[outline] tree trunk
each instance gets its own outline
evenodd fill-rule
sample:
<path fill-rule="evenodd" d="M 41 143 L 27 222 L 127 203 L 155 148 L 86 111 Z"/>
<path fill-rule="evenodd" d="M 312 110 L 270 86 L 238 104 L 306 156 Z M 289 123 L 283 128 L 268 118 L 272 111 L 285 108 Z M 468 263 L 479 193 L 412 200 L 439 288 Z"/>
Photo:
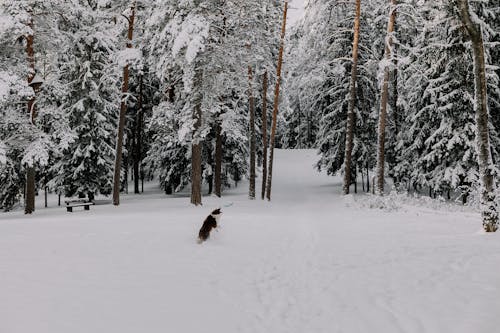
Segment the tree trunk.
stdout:
<path fill-rule="evenodd" d="M 123 157 L 123 161 L 122 165 L 123 171 L 124 176 L 122 184 L 122 188 L 121 191 L 124 191 L 127 195 L 128 193 L 128 186 L 129 166 L 129 158 L 128 151 Z M 127 146 L 128 136 L 125 141 L 125 146 Z"/>
<path fill-rule="evenodd" d="M 191 178 L 192 183 L 191 194 L 191 203 L 197 206 L 202 204 L 201 197 L 202 170 L 201 165 L 202 160 L 201 151 L 201 143 L 192 143 L 192 156 L 191 163 L 192 161 Z M 199 109 L 196 106 L 195 109 Z M 197 113 L 199 111 L 194 111 Z"/>
<path fill-rule="evenodd" d="M 210 169 L 210 173 L 206 173 L 206 181 L 208 185 L 208 190 L 207 195 L 210 195 L 209 196 L 213 193 L 214 177 L 214 158 L 213 160 L 214 155 L 212 142 L 207 142 L 204 149 L 206 150 L 205 154 L 206 158 L 206 165 L 208 165 Z"/>
<path fill-rule="evenodd" d="M 144 181 L 145 173 L 143 169 L 143 167 L 141 164 L 141 171 L 140 169 L 141 179 L 141 193 L 145 192 L 144 191 Z"/>
<path fill-rule="evenodd" d="M 222 130 L 220 122 L 217 122 L 216 135 L 215 159 L 214 184 L 215 189 L 215 194 L 217 197 L 221 197 L 222 183 L 221 175 L 222 173 L 222 136 L 221 132 Z"/>
<path fill-rule="evenodd" d="M 392 161 L 395 165 L 397 162 L 397 153 L 396 149 L 398 144 L 398 139 L 400 130 L 400 126 L 399 113 L 397 104 L 398 98 L 398 61 L 396 57 L 393 62 L 394 68 L 392 72 L 391 89 L 391 96 L 392 94 L 390 105 L 393 117 L 394 125 L 394 133 L 392 134 L 393 142 L 394 156 L 392 157 Z M 400 186 L 400 178 L 398 175 L 394 175 L 394 182 L 396 186 Z M 395 55 L 397 58 L 396 47 L 394 44 L 393 50 L 394 48 Z"/>
<path fill-rule="evenodd" d="M 35 210 L 35 178 L 36 180 L 35 170 L 33 166 L 29 167 L 27 167 L 26 172 L 26 187 L 25 210 L 25 214 L 32 214 Z"/>
<path fill-rule="evenodd" d="M 139 79 L 139 85 L 138 108 L 136 118 L 135 140 L 134 159 L 133 169 L 134 181 L 134 193 L 139 195 L 140 191 L 139 186 L 140 175 L 139 173 L 142 154 L 142 135 L 143 101 L 143 79 L 142 74 Z"/>
<path fill-rule="evenodd" d="M 26 172 L 25 209 L 25 214 L 32 214 L 35 210 L 35 194 L 36 180 L 35 165 L 26 165 Z M 26 47 L 28 66 L 28 85 L 30 85 L 35 75 L 35 65 L 34 42 L 34 29 L 33 18 L 30 16 L 28 26 L 31 31 L 27 34 L 26 39 L 27 40 Z M 31 119 L 31 122 L 34 126 L 36 115 L 35 96 L 34 94 L 28 103 L 28 114 Z"/>
<path fill-rule="evenodd" d="M 391 110 L 393 114 L 394 127 L 394 131 L 393 138 L 394 136 L 395 146 L 397 143 L 397 138 L 399 131 L 400 124 L 399 123 L 399 117 L 397 104 L 398 96 L 398 70 L 397 68 L 398 64 L 398 60 L 394 58 L 393 65 L 394 63 L 394 68 L 392 72 L 391 93 L 391 99 L 390 104 Z M 393 49 L 396 53 L 396 47 L 394 44 Z"/>
<path fill-rule="evenodd" d="M 121 101 L 120 109 L 118 126 L 114 172 L 113 197 L 113 204 L 117 207 L 120 203 L 119 193 L 120 191 L 120 173 L 122 161 L 122 156 L 123 140 L 127 106 L 127 102 L 126 100 L 128 91 L 129 79 L 129 67 L 127 63 L 123 70 L 123 79 Z M 132 48 L 132 40 L 133 36 L 135 15 L 136 3 L 134 0 L 131 5 L 131 13 L 128 19 L 129 26 L 128 29 L 128 35 L 127 48 Z"/>
<path fill-rule="evenodd" d="M 197 206 L 202 204 L 201 192 L 202 182 L 202 145 L 200 133 L 202 122 L 202 112 L 201 108 L 202 98 L 201 94 L 202 74 L 201 69 L 197 68 L 195 71 L 195 76 L 193 82 L 194 93 L 195 95 L 193 99 L 194 104 L 193 113 L 194 126 L 193 130 L 192 147 L 191 170 L 191 203 Z"/>
<path fill-rule="evenodd" d="M 249 177 L 250 175 L 249 184 L 249 197 L 251 200 L 255 199 L 255 194 L 256 162 L 256 149 L 255 126 L 255 103 L 253 93 L 253 86 L 252 88 L 253 75 L 252 68 L 249 64 L 248 68 L 248 72 L 249 88 L 248 92 L 249 102 L 249 117 L 250 125 L 249 123 L 250 131 L 250 168 Z"/>
<path fill-rule="evenodd" d="M 274 93 L 274 100 L 273 113 L 271 133 L 270 140 L 270 152 L 268 168 L 267 191 L 266 196 L 269 201 L 271 200 L 272 177 L 273 167 L 274 152 L 275 142 L 275 138 L 277 123 L 277 118 L 279 102 L 279 97 L 281 78 L 282 63 L 283 59 L 284 41 L 286 30 L 286 21 L 288 6 L 288 0 L 285 0 L 283 18 L 281 33 L 279 54 L 278 58 L 277 73 L 277 80 Z"/>
<path fill-rule="evenodd" d="M 213 175 L 208 175 L 210 176 L 207 176 L 208 190 L 207 194 L 210 195 L 213 193 Z"/>
<path fill-rule="evenodd" d="M 369 194 L 370 190 L 370 180 L 369 167 L 368 160 L 366 163 L 367 182 L 367 191 Z"/>
<path fill-rule="evenodd" d="M 268 78 L 268 74 L 266 70 L 263 76 L 263 85 L 262 108 L 262 129 L 263 159 L 262 180 L 261 199 L 264 200 L 265 195 L 266 191 L 267 171 L 267 161 L 268 155 L 267 157 L 268 152 L 267 141 L 267 100 Z"/>
<path fill-rule="evenodd" d="M 489 131 L 489 114 L 487 100 L 487 88 L 485 68 L 486 67 L 485 60 L 483 39 L 480 25 L 471 17 L 468 0 L 458 0 L 459 12 L 461 20 L 465 28 L 472 43 L 474 63 L 475 99 L 474 106 L 476 114 L 476 131 L 477 149 L 479 172 L 482 187 L 481 204 L 483 227 L 486 232 L 495 232 L 498 228 L 498 211 L 495 200 L 495 187 L 493 171 L 494 169 L 490 148 Z"/>
<path fill-rule="evenodd" d="M 362 187 L 363 192 L 366 192 L 365 189 L 364 174 L 363 165 L 361 165 L 361 169 L 360 171 L 361 175 L 361 179 Z"/>
<path fill-rule="evenodd" d="M 354 175 L 354 191 L 357 195 L 357 166 L 355 166 Z"/>
<path fill-rule="evenodd" d="M 385 142 L 387 110 L 388 98 L 389 68 L 388 64 L 386 62 L 384 71 L 384 75 L 381 94 L 381 100 L 379 117 L 378 130 L 377 164 L 376 172 L 377 176 L 375 192 L 379 195 L 383 195 L 384 191 Z M 396 0 L 391 0 L 391 4 L 390 8 L 385 50 L 385 60 L 389 61 L 391 58 L 393 39 L 392 35 L 394 30 L 394 26 L 396 17 Z"/>
<path fill-rule="evenodd" d="M 351 176 L 352 156 L 355 121 L 355 115 L 356 91 L 357 74 L 358 52 L 359 35 L 360 25 L 360 0 L 356 0 L 356 5 L 354 26 L 353 49 L 353 61 L 351 71 L 350 90 L 350 94 L 347 117 L 345 153 L 344 164 L 344 175 L 343 194 L 349 194 L 351 182 Z"/>

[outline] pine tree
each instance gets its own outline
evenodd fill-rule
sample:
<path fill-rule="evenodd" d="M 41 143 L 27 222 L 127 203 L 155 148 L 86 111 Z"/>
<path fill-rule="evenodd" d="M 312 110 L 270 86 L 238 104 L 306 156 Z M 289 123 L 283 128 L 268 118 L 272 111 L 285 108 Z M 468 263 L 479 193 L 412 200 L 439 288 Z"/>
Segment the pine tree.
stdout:
<path fill-rule="evenodd" d="M 30 214 L 34 212 L 35 206 L 35 196 L 37 188 L 37 172 L 46 166 L 49 161 L 49 155 L 54 146 L 46 132 L 51 128 L 44 129 L 37 120 L 41 106 L 47 109 L 45 104 L 39 101 L 41 94 L 40 87 L 43 82 L 42 74 L 36 66 L 35 57 L 35 49 L 38 59 L 44 59 L 42 51 L 53 41 L 48 36 L 41 33 L 35 36 L 34 27 L 42 27 L 48 30 L 53 29 L 57 19 L 46 10 L 53 6 L 57 6 L 58 2 L 48 4 L 42 1 L 5 1 L 0 4 L 0 14 L 2 21 L 0 28 L 0 119 L 0 141 L 3 148 L 4 163 L 0 163 L 0 172 L 2 176 L 2 189 L 0 193 L 0 199 L 3 209 L 10 210 L 21 198 L 20 194 L 25 187 L 25 213 Z"/>
<path fill-rule="evenodd" d="M 344 183 L 343 190 L 344 194 L 349 194 L 349 190 L 351 183 L 351 170 L 352 156 L 355 120 L 355 115 L 356 91 L 357 75 L 358 53 L 359 35 L 360 27 L 361 5 L 360 0 L 357 0 L 355 6 L 354 33 L 353 39 L 352 56 L 351 75 L 350 86 L 349 101 L 347 115 L 346 142 L 345 147 L 345 158 L 344 163 L 345 167 L 344 174 Z"/>
<path fill-rule="evenodd" d="M 112 177 L 114 150 L 114 141 L 112 135 L 117 112 L 116 101 L 118 97 L 118 74 L 116 65 L 111 60 L 116 51 L 117 45 L 116 37 L 118 33 L 106 13 L 101 11 L 102 8 L 82 2 L 80 6 L 74 6 L 71 19 L 66 22 L 67 26 L 63 27 L 68 39 L 64 51 L 59 53 L 63 80 L 67 82 L 71 93 L 66 95 L 61 101 L 62 106 L 69 114 L 69 124 L 76 137 L 63 151 L 61 158 L 52 168 L 57 171 L 57 175 L 52 181 L 52 187 L 57 188 L 62 188 L 67 197 L 76 195 L 93 200 L 96 194 L 109 195 L 112 190 Z"/>
<path fill-rule="evenodd" d="M 476 135 L 479 172 L 482 187 L 481 200 L 482 205 L 481 210 L 483 221 L 483 227 L 486 232 L 495 232 L 498 228 L 498 212 L 497 205 L 495 201 L 495 186 L 489 136 L 489 124 L 488 99 L 487 93 L 485 51 L 483 38 L 480 24 L 475 16 L 471 15 L 468 0 L 457 0 L 459 15 L 463 24 L 472 43 L 472 47 L 474 63 L 474 76 L 475 94 L 474 107 L 476 114 Z"/>

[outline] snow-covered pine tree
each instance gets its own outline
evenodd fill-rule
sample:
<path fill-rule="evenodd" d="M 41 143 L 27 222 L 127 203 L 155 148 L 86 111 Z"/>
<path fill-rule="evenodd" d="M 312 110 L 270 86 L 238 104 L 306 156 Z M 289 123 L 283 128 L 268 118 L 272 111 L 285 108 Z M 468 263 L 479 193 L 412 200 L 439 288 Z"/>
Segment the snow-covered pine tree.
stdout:
<path fill-rule="evenodd" d="M 60 159 L 53 167 L 58 173 L 51 183 L 54 188 L 62 189 L 67 197 L 76 195 L 93 200 L 96 194 L 111 194 L 114 151 L 114 132 L 117 114 L 119 97 L 117 64 L 112 61 L 117 51 L 119 29 L 113 22 L 111 13 L 96 3 L 84 1 L 72 2 L 71 16 L 60 29 L 67 39 L 59 54 L 60 69 L 70 92 L 61 101 L 61 106 L 68 114 L 70 126 L 76 137 L 64 150 Z"/>
<path fill-rule="evenodd" d="M 0 19 L 3 23 L 0 27 L 0 185 L 0 208 L 6 211 L 10 210 L 20 199 L 22 195 L 22 190 L 25 183 L 25 175 L 21 162 L 25 148 L 28 143 L 27 138 L 30 128 L 25 108 L 26 100 L 32 96 L 33 92 L 26 82 L 25 75 L 27 71 L 24 61 L 22 44 L 16 44 L 16 38 L 9 38 L 16 29 L 23 26 L 21 22 L 16 22 L 12 14 L 8 12 L 8 3 L 3 3 L 0 7 Z M 22 32 L 18 31 L 17 37 L 22 36 Z"/>
<path fill-rule="evenodd" d="M 450 191 L 462 191 L 462 200 L 466 200 L 472 186 L 477 180 L 477 169 L 475 149 L 474 118 L 472 103 L 473 88 L 468 84 L 472 79 L 470 68 L 471 60 L 465 41 L 461 33 L 462 26 L 455 18 L 448 3 L 435 2 L 418 10 L 425 21 L 421 23 L 424 28 L 415 35 L 414 53 L 409 55 L 409 66 L 405 66 L 406 75 L 402 77 L 401 102 L 401 110 L 404 114 L 403 122 L 400 131 L 399 142 L 395 147 L 397 151 L 394 168 L 390 172 L 398 186 L 414 190 L 427 189 L 431 195 L 446 195 L 450 198 Z"/>
<path fill-rule="evenodd" d="M 3 160 L 0 166 L 2 177 L 2 189 L 0 195 L 2 209 L 8 210 L 21 199 L 21 193 L 26 184 L 25 180 L 29 179 L 25 203 L 25 213 L 34 212 L 34 201 L 37 184 L 36 174 L 48 164 L 50 155 L 55 149 L 50 135 L 58 134 L 62 137 L 67 136 L 59 131 L 63 126 L 62 122 L 53 122 L 57 117 L 56 102 L 45 96 L 51 91 L 51 95 L 58 95 L 57 75 L 51 75 L 47 69 L 55 66 L 50 52 L 57 44 L 58 38 L 53 38 L 50 33 L 57 30 L 57 23 L 62 18 L 55 15 L 53 9 L 60 5 L 59 1 L 48 3 L 41 1 L 21 1 L 5 1 L 0 4 L 0 72 L 0 109 L 2 114 L 0 124 L 0 141 L 3 147 Z M 52 90 L 44 90 L 43 86 L 49 86 Z M 42 116 L 44 121 L 38 121 L 37 116 Z M 36 85 L 29 86 L 29 82 L 36 83 Z M 37 95 L 35 100 L 35 90 Z"/>

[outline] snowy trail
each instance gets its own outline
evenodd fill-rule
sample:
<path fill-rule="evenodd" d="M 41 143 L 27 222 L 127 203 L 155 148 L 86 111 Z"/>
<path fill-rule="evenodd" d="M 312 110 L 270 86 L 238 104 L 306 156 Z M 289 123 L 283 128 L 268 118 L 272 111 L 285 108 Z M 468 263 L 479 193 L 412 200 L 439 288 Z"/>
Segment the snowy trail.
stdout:
<path fill-rule="evenodd" d="M 477 233 L 481 225 L 476 214 L 448 213 L 415 207 L 406 211 L 387 212 L 362 208 L 352 200 L 341 196 L 339 179 L 314 172 L 312 166 L 316 154 L 312 151 L 278 151 L 273 182 L 273 202 L 247 200 L 245 183 L 229 191 L 223 201 L 235 202 L 224 211 L 221 230 L 202 246 L 195 244 L 195 236 L 205 215 L 221 202 L 214 198 L 204 198 L 204 208 L 191 207 L 185 197 L 169 198 L 153 193 L 138 197 L 126 196 L 121 207 L 95 206 L 88 212 L 78 211 L 71 215 L 56 207 L 44 210 L 27 219 L 20 213 L 1 214 L 0 219 L 0 333 L 177 332 L 289 332 L 372 332 L 397 333 L 437 332 L 489 333 L 498 330 L 500 302 L 500 236 Z"/>

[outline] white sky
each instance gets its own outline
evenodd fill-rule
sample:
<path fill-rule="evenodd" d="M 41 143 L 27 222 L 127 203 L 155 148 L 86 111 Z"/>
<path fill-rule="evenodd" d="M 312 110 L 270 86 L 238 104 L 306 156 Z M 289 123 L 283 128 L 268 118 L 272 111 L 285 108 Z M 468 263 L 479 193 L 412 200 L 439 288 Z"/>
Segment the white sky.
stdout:
<path fill-rule="evenodd" d="M 304 12 L 304 7 L 307 0 L 292 0 L 289 4 L 290 9 L 289 10 L 288 14 L 289 18 L 287 24 L 291 25 L 290 26 L 294 25 L 297 20 L 301 18 Z"/>

